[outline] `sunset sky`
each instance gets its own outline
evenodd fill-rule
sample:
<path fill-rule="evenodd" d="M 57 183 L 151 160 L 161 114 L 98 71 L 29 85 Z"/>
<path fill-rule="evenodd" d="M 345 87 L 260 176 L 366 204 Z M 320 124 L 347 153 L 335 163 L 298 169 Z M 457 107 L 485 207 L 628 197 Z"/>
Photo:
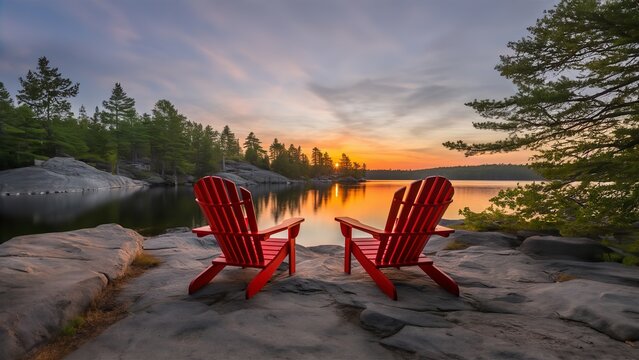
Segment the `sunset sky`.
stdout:
<path fill-rule="evenodd" d="M 190 120 L 210 125 L 219 130 L 227 123 L 242 141 L 253 130 L 267 148 L 276 136 L 282 143 L 300 145 L 308 155 L 314 145 L 336 158 L 345 151 L 353 161 L 365 162 L 369 168 L 421 169 L 430 167 L 492 163 L 524 163 L 531 154 L 521 153 L 468 158 L 440 146 L 446 140 L 487 141 L 503 135 L 473 129 L 471 122 L 481 118 L 463 104 L 476 98 L 502 98 L 512 93 L 515 87 L 494 70 L 500 55 L 507 53 L 506 42 L 518 40 L 543 12 L 557 1 L 547 0 L 328 1 L 60 1 L 0 0 L 0 79 L 14 96 L 19 88 L 18 78 L 36 66 L 38 56 L 46 56 L 65 76 L 80 84 L 80 93 L 72 102 L 76 112 L 82 103 L 90 113 L 109 96 L 115 82 L 120 82 L 141 113 L 150 112 L 157 100 L 168 99 Z"/>

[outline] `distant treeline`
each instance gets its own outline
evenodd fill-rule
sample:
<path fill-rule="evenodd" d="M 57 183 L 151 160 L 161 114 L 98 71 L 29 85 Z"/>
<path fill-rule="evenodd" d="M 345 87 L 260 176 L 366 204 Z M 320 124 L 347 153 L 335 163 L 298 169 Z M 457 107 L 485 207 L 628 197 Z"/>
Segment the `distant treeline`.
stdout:
<path fill-rule="evenodd" d="M 129 162 L 163 175 L 187 175 L 204 176 L 222 170 L 226 159 L 242 160 L 262 168 L 272 170 L 290 178 L 300 178 L 341 176 L 364 177 L 367 165 L 353 161 L 344 153 L 335 162 L 328 153 L 314 146 L 310 157 L 305 154 L 300 146 L 287 145 L 275 138 L 270 146 L 263 146 L 261 140 L 251 131 L 242 143 L 227 124 L 222 131 L 189 120 L 168 100 L 160 99 L 148 113 L 139 114 L 135 106 L 135 99 L 127 95 L 120 83 L 115 83 L 109 98 L 102 101 L 102 108 L 96 106 L 92 116 L 81 106 L 77 114 L 72 113 L 70 99 L 78 95 L 80 85 L 66 78 L 55 68 L 50 65 L 47 57 L 40 57 L 36 71 L 29 70 L 25 77 L 19 77 L 21 87 L 16 95 L 17 105 L 0 80 L 0 170 L 33 165 L 35 160 L 44 160 L 56 156 L 71 156 L 91 164 L 110 168 L 112 172 L 119 173 L 119 163 Z"/>
<path fill-rule="evenodd" d="M 367 179 L 372 180 L 412 180 L 437 175 L 446 177 L 452 180 L 544 180 L 541 176 L 533 170 L 526 166 L 522 165 L 496 164 L 492 165 L 464 166 L 434 168 L 430 169 L 412 170 L 367 170 Z"/>

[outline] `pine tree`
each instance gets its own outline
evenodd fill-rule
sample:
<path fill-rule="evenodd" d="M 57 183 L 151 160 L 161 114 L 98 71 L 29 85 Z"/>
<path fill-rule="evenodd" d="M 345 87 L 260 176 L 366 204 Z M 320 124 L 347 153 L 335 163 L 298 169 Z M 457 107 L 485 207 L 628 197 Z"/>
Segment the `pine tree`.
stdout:
<path fill-rule="evenodd" d="M 325 175 L 329 175 L 333 173 L 334 169 L 334 164 L 332 159 L 328 153 L 329 152 L 324 152 L 322 160 L 322 166 L 323 170 L 322 174 Z"/>
<path fill-rule="evenodd" d="M 0 81 L 0 169 L 4 169 L 32 165 L 34 159 L 39 158 L 39 154 L 43 153 L 42 143 L 46 133 L 42 125 L 42 121 L 37 119 L 29 107 L 25 105 L 14 107 L 12 99 L 9 92 L 5 89 L 4 84 Z"/>
<path fill-rule="evenodd" d="M 501 63 L 495 68 L 518 87 L 515 94 L 502 100 L 476 100 L 467 104 L 488 120 L 472 124 L 476 129 L 499 131 L 507 134 L 504 139 L 493 142 L 470 144 L 461 141 L 444 143 L 446 147 L 464 152 L 468 156 L 487 153 L 507 152 L 525 149 L 536 151 L 532 166 L 550 181 L 503 192 L 494 202 L 493 215 L 502 217 L 507 211 L 520 226 L 559 228 L 563 234 L 599 235 L 628 227 L 639 220 L 639 63 L 639 7 L 636 0 L 563 0 L 528 29 L 530 35 L 508 45 L 513 54 L 501 56 Z"/>
<path fill-rule="evenodd" d="M 241 152 L 241 148 L 239 144 L 239 140 L 234 133 L 230 129 L 228 125 L 225 126 L 220 134 L 220 147 L 223 153 L 224 159 L 240 159 L 242 155 Z"/>
<path fill-rule="evenodd" d="M 136 156 L 133 150 L 142 140 L 138 139 L 134 129 L 138 123 L 138 119 L 135 107 L 135 100 L 127 95 L 120 83 L 115 83 L 112 93 L 109 99 L 102 102 L 104 109 L 102 113 L 102 120 L 110 129 L 114 136 L 117 154 L 116 155 L 118 159 L 123 158 L 128 158 L 135 161 Z M 116 165 L 116 174 L 119 168 Z"/>
<path fill-rule="evenodd" d="M 245 160 L 254 165 L 263 165 L 263 160 L 266 155 L 266 151 L 262 148 L 260 140 L 256 136 L 252 131 L 246 138 L 244 144 L 245 153 L 244 156 Z"/>
<path fill-rule="evenodd" d="M 286 151 L 286 149 L 285 145 L 279 142 L 277 138 L 275 138 L 273 142 L 269 147 L 269 157 L 272 162 L 284 152 Z"/>
<path fill-rule="evenodd" d="M 349 157 L 344 153 L 342 153 L 339 163 L 339 171 L 342 176 L 351 176 L 352 174 L 352 163 Z"/>
<path fill-rule="evenodd" d="M 58 149 L 56 148 L 53 131 L 53 122 L 70 116 L 71 105 L 68 99 L 76 96 L 79 90 L 79 83 L 73 84 L 71 80 L 62 77 L 61 73 L 55 68 L 50 67 L 48 59 L 45 56 L 38 59 L 38 66 L 35 72 L 29 70 L 25 78 L 20 77 L 19 80 L 22 87 L 17 96 L 18 102 L 24 104 L 28 105 L 35 114 L 37 118 L 42 120 L 47 134 L 47 155 L 52 156 L 56 155 Z"/>
<path fill-rule="evenodd" d="M 151 140 L 151 148 L 152 160 L 156 169 L 160 171 L 161 175 L 165 175 L 166 172 L 171 171 L 175 180 L 178 174 L 186 170 L 189 166 L 187 159 L 189 143 L 185 132 L 187 119 L 183 115 L 179 113 L 172 103 L 167 100 L 159 100 L 152 111 L 152 124 L 150 124 Z"/>

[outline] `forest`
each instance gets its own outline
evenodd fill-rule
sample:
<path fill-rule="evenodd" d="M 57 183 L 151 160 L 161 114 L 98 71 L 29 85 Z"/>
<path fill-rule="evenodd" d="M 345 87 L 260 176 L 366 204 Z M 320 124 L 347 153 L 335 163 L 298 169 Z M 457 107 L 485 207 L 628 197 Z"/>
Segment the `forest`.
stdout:
<path fill-rule="evenodd" d="M 210 126 L 191 121 L 167 99 L 158 100 L 149 113 L 138 114 L 135 105 L 135 99 L 127 95 L 121 83 L 115 83 L 109 98 L 104 100 L 90 115 L 83 104 L 74 115 L 69 100 L 78 94 L 80 85 L 64 77 L 57 68 L 51 66 L 47 57 L 40 57 L 35 71 L 29 70 L 25 77 L 19 77 L 21 88 L 16 95 L 17 105 L 1 81 L 0 84 L 0 170 L 33 165 L 35 160 L 44 160 L 56 156 L 70 156 L 117 174 L 122 163 L 138 164 L 164 176 L 188 175 L 203 176 L 221 170 L 226 159 L 243 160 L 262 168 L 272 170 L 293 179 L 335 176 L 351 176 L 357 178 L 365 177 L 366 165 L 351 161 L 345 153 L 335 162 L 328 153 L 314 147 L 309 158 L 298 145 L 281 143 L 277 138 L 266 148 L 262 145 L 262 141 L 251 131 L 242 142 L 227 124 L 219 131 Z"/>
<path fill-rule="evenodd" d="M 493 165 L 442 167 L 429 169 L 411 170 L 369 170 L 367 173 L 367 179 L 374 180 L 414 180 L 437 175 L 446 177 L 452 180 L 543 180 L 544 178 L 535 171 L 524 165 L 495 164 Z"/>

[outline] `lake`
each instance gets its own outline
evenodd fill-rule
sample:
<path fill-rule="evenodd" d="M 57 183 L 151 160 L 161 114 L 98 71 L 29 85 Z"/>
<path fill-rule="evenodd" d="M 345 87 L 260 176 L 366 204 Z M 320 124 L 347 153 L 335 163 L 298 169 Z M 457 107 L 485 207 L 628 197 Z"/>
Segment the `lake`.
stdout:
<path fill-rule="evenodd" d="M 97 226 L 104 223 L 117 223 L 148 236 L 160 234 L 170 227 L 197 227 L 205 224 L 205 220 L 194 200 L 191 186 L 174 188 L 127 189 L 95 191 L 77 193 L 23 196 L 0 196 L 0 243 L 19 235 L 63 231 Z M 408 185 L 411 181 L 383 181 L 379 180 L 350 185 L 338 184 L 309 185 L 305 184 L 259 186 L 250 189 L 253 195 L 260 228 L 266 228 L 292 216 L 306 218 L 297 241 L 301 245 L 343 244 L 338 225 L 333 219 L 337 216 L 349 216 L 376 227 L 383 227 L 393 194 L 398 188 Z M 444 215 L 445 219 L 460 219 L 459 210 L 468 207 L 475 211 L 483 210 L 490 205 L 489 199 L 503 189 L 526 183 L 521 181 L 459 181 L 452 181 L 455 188 L 454 200 Z"/>

